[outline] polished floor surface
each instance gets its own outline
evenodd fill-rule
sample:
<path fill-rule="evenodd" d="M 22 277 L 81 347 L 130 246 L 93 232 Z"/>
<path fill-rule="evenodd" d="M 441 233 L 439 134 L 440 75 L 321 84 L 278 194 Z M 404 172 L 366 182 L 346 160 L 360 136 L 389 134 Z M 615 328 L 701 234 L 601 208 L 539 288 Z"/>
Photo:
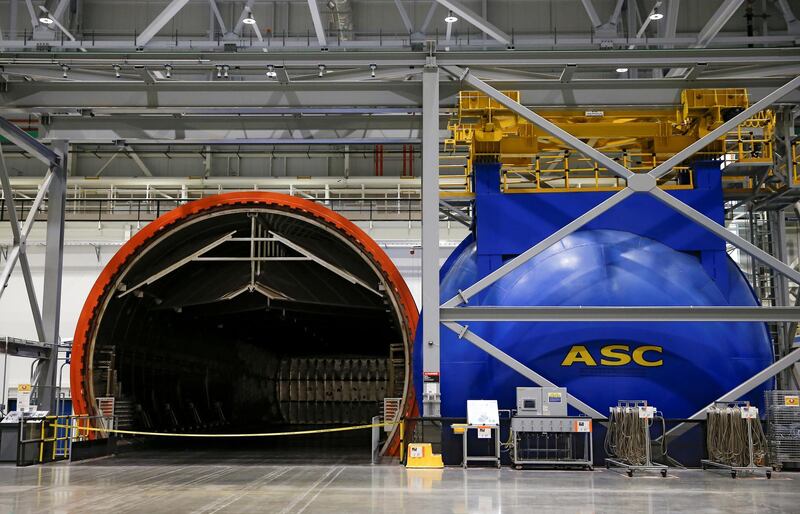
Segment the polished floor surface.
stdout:
<path fill-rule="evenodd" d="M 371 465 L 357 463 L 354 457 L 339 459 L 330 457 L 311 463 L 307 457 L 268 460 L 241 452 L 220 461 L 219 455 L 201 453 L 147 452 L 74 464 L 60 463 L 37 467 L 17 468 L 11 465 L 0 466 L 0 513 L 54 512 L 75 513 L 99 512 L 198 513 L 266 512 L 271 513 L 460 513 L 571 512 L 584 514 L 600 512 L 682 512 L 701 513 L 732 512 L 741 513 L 800 512 L 800 474 L 775 473 L 772 480 L 753 477 L 731 479 L 728 475 L 692 470 L 677 470 L 668 477 L 646 476 L 631 478 L 603 469 L 592 472 L 568 471 L 525 471 L 485 469 L 406 470 L 396 464 Z"/>

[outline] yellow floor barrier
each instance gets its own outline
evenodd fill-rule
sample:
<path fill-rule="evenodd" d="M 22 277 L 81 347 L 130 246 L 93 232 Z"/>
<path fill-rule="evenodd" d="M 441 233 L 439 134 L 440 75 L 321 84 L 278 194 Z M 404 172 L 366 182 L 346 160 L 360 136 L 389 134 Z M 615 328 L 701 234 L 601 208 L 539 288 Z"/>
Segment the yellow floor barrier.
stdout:
<path fill-rule="evenodd" d="M 444 467 L 441 454 L 434 454 L 430 443 L 412 443 L 408 445 L 408 456 L 406 468 L 411 469 L 439 469 Z"/>

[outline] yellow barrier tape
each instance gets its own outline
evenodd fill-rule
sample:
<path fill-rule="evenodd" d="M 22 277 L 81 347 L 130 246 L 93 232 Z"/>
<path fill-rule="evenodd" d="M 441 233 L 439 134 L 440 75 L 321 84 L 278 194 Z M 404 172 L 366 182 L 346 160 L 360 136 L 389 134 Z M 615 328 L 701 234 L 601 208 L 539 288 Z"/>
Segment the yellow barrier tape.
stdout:
<path fill-rule="evenodd" d="M 302 435 L 324 433 L 349 431 L 366 429 L 376 427 L 381 427 L 399 424 L 401 422 L 390 422 L 323 429 L 286 432 L 257 433 L 243 434 L 216 434 L 194 433 L 176 433 L 154 432 L 139 431 L 99 428 L 87 427 L 83 427 L 75 425 L 68 425 L 54 424 L 50 426 L 56 428 L 75 429 L 79 431 L 94 432 L 102 432 L 120 434 L 149 436 L 172 437 L 222 438 L 266 437 L 285 436 Z"/>

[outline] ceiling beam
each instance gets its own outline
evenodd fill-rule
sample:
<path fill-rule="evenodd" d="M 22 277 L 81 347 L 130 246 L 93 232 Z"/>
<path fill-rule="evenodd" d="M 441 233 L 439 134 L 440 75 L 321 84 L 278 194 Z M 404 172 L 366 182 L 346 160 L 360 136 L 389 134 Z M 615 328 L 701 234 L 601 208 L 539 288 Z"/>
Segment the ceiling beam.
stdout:
<path fill-rule="evenodd" d="M 581 1 L 593 27 L 596 28 L 601 26 L 602 22 L 591 0 L 581 0 Z"/>
<path fill-rule="evenodd" d="M 136 38 L 136 43 L 137 47 L 143 47 L 147 45 L 153 37 L 157 35 L 166 24 L 176 16 L 179 11 L 190 1 L 188 0 L 172 0 L 164 9 Z"/>
<path fill-rule="evenodd" d="M 209 3 L 214 16 L 220 28 L 220 32 L 223 34 L 227 33 L 227 29 L 223 18 L 221 14 L 217 5 L 216 0 L 209 0 Z"/>
<path fill-rule="evenodd" d="M 251 11 L 255 0 L 247 0 L 234 27 L 233 32 L 235 34 L 241 34 L 244 24 L 245 19 Z"/>
<path fill-rule="evenodd" d="M 67 64 L 73 68 L 95 68 L 108 71 L 113 64 L 123 62 L 128 66 L 146 66 L 163 67 L 165 62 L 172 62 L 175 66 L 212 69 L 216 65 L 250 66 L 261 70 L 269 64 L 282 65 L 288 68 L 315 69 L 320 62 L 325 62 L 330 72 L 337 68 L 365 66 L 375 62 L 379 67 L 400 66 L 425 66 L 425 55 L 402 50 L 384 51 L 369 55 L 358 52 L 323 52 L 287 50 L 279 52 L 240 52 L 217 55 L 196 49 L 188 52 L 161 51 L 132 54 L 125 51 L 108 52 L 94 51 L 84 54 L 66 51 L 26 52 L 24 56 L 13 54 L 0 55 L 0 64 L 7 70 L 19 66 L 51 66 L 58 70 L 57 63 Z M 747 65 L 780 65 L 800 63 L 800 48 L 774 48 L 742 48 L 674 49 L 655 52 L 651 50 L 612 50 L 601 52 L 594 50 L 518 50 L 513 52 L 476 50 L 453 53 L 440 53 L 437 57 L 440 63 L 463 66 L 509 66 L 529 68 L 543 67 L 560 69 L 568 62 L 582 67 L 607 67 L 613 70 L 619 64 L 634 66 L 688 67 L 702 61 L 716 67 Z"/>
<path fill-rule="evenodd" d="M 693 67 L 688 71 L 684 77 L 685 80 L 696 80 L 700 75 L 707 67 L 707 63 L 699 63 Z"/>
<path fill-rule="evenodd" d="M 60 22 L 58 18 L 53 15 L 45 6 L 40 6 L 39 8 L 44 16 L 48 17 L 52 22 L 69 40 L 73 41 L 77 41 L 74 35 Z M 83 52 L 88 51 L 82 47 L 78 48 Z"/>
<path fill-rule="evenodd" d="M 692 45 L 692 48 L 705 48 L 717 35 L 743 3 L 745 0 L 724 0 L 722 4 L 712 16 L 699 33 L 696 39 L 696 43 Z M 687 72 L 686 68 L 677 68 L 669 71 L 667 77 L 671 78 L 681 76 Z"/>
<path fill-rule="evenodd" d="M 60 157 L 52 150 L 3 117 L 0 117 L 0 134 L 17 146 L 49 166 L 59 166 L 61 161 Z"/>
<path fill-rule="evenodd" d="M 404 5 L 402 4 L 402 0 L 394 0 L 395 4 L 396 5 L 402 21 L 408 33 L 413 33 L 413 26 L 410 18 L 406 10 Z"/>
<path fill-rule="evenodd" d="M 595 306 L 488 306 L 486 307 L 453 307 L 440 309 L 440 318 L 443 322 L 462 321 L 485 322 L 566 322 L 573 321 L 596 322 L 656 322 L 671 321 L 694 322 L 755 322 L 778 321 L 783 322 L 800 321 L 800 310 L 796 307 L 690 306 L 619 306 L 615 307 Z"/>
<path fill-rule="evenodd" d="M 152 177 L 153 175 L 149 168 L 147 166 L 132 147 L 125 145 L 124 149 L 126 153 L 135 163 L 141 170 L 145 176 Z"/>
<path fill-rule="evenodd" d="M 782 14 L 787 26 L 787 31 L 791 34 L 800 34 L 800 20 L 798 20 L 787 0 L 775 0 L 775 2 Z"/>
<path fill-rule="evenodd" d="M 438 6 L 438 2 L 432 1 L 423 23 L 420 29 L 420 33 L 426 33 L 427 29 L 431 22 Z"/>
<path fill-rule="evenodd" d="M 52 16 L 63 23 L 67 20 L 64 19 L 64 14 L 66 10 L 70 3 L 70 0 L 59 0 L 59 2 L 54 9 L 51 10 Z"/>
<path fill-rule="evenodd" d="M 510 36 L 473 11 L 453 0 L 437 0 L 437 2 L 457 14 L 466 21 L 496 40 L 507 45 L 513 44 Z"/>
<path fill-rule="evenodd" d="M 696 48 L 705 48 L 716 36 L 727 23 L 744 2 L 744 0 L 724 0 L 722 4 L 712 16 L 697 36 L 697 43 L 693 46 Z"/>
<path fill-rule="evenodd" d="M 680 9 L 680 0 L 666 0 L 667 5 L 665 17 L 665 30 L 664 37 L 669 38 L 675 38 L 677 31 L 678 16 Z M 665 48 L 671 48 L 673 45 L 665 46 Z"/>
<path fill-rule="evenodd" d="M 578 66 L 574 64 L 567 64 L 564 68 L 558 80 L 563 83 L 567 83 L 571 81 Z"/>
<path fill-rule="evenodd" d="M 327 48 L 327 39 L 322 20 L 317 0 L 308 0 L 308 3 L 314 27 L 319 45 L 323 48 Z"/>
<path fill-rule="evenodd" d="M 27 8 L 29 13 L 31 24 L 33 28 L 37 28 L 39 25 L 38 17 L 35 9 L 32 3 L 32 0 L 25 0 Z"/>

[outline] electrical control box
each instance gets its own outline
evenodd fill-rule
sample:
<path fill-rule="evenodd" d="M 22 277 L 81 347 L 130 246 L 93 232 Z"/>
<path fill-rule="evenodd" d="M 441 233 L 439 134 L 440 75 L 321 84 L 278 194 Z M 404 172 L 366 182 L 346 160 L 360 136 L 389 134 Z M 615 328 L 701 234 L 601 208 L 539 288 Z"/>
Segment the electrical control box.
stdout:
<path fill-rule="evenodd" d="M 565 418 L 520 417 L 516 416 L 511 418 L 511 428 L 516 432 L 539 433 L 572 433 L 591 432 L 592 428 L 591 419 Z"/>
<path fill-rule="evenodd" d="M 517 405 L 517 416 L 551 416 L 562 417 L 567 416 L 567 393 L 566 388 L 556 387 L 516 387 Z"/>

